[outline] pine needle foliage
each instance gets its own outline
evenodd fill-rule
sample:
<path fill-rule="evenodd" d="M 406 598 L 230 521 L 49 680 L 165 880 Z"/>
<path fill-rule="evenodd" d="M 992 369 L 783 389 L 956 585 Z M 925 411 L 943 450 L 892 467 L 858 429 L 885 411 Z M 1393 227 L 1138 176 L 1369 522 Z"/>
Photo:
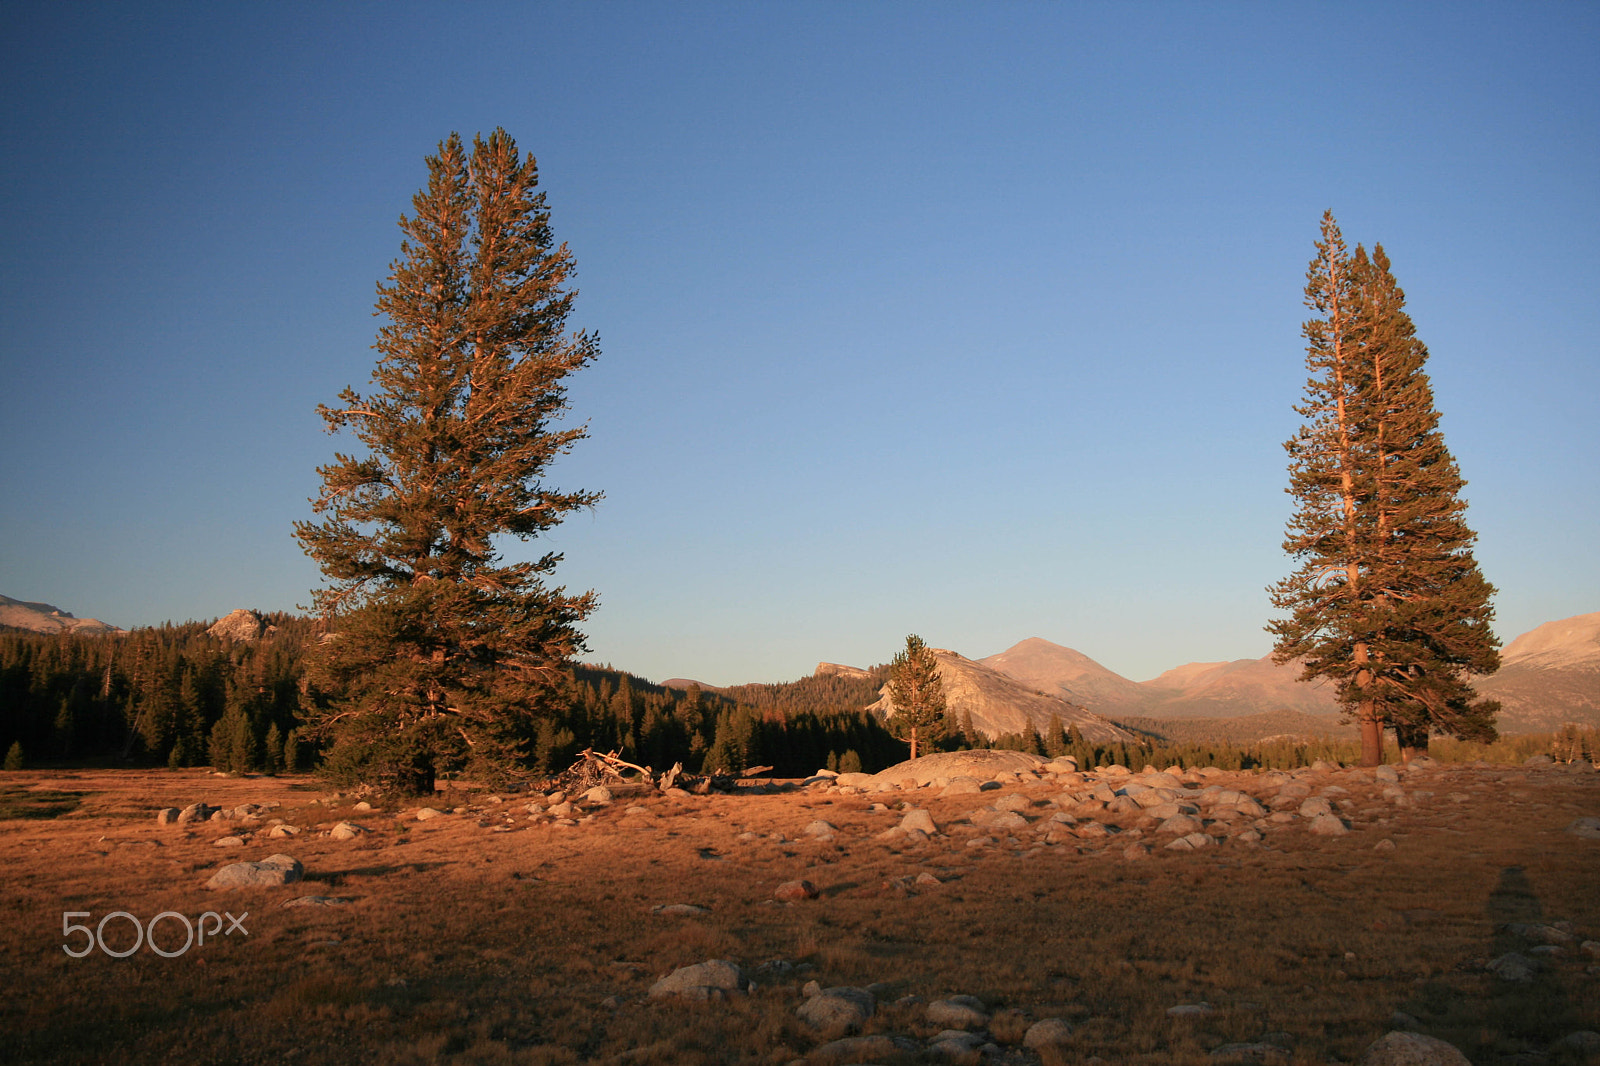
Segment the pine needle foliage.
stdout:
<path fill-rule="evenodd" d="M 568 661 L 584 644 L 577 625 L 597 604 L 593 591 L 574 596 L 544 583 L 562 557 L 506 563 L 496 545 L 505 538 L 532 539 L 600 498 L 599 492 L 555 490 L 545 480 L 550 464 L 586 435 L 586 426 L 558 424 L 567 407 L 565 378 L 598 357 L 597 337 L 564 330 L 574 300 L 572 256 L 554 242 L 535 164 L 502 129 L 466 148 L 453 133 L 427 161 L 429 181 L 400 222 L 405 238 L 387 281 L 378 287 L 378 360 L 368 395 L 346 388 L 335 405 L 318 408 L 330 433 L 349 430 L 365 448 L 319 468 L 323 486 L 312 504 L 321 521 L 296 523 L 296 536 L 330 582 L 314 596 L 330 632 L 313 657 L 311 677 L 328 700 L 311 729 L 332 746 L 330 761 L 344 776 L 425 791 L 441 768 L 500 774 L 518 766 L 542 708 L 569 683 Z"/>
<path fill-rule="evenodd" d="M 936 658 L 919 636 L 912 634 L 907 636 L 905 649 L 894 657 L 890 670 L 889 695 L 895 709 L 894 715 L 887 720 L 891 730 L 910 743 L 910 759 L 919 757 L 921 743 L 937 741 L 944 734 L 946 702 Z"/>
<path fill-rule="evenodd" d="M 1299 564 L 1294 573 L 1270 588 L 1272 604 L 1289 615 L 1270 623 L 1276 662 L 1303 661 L 1302 681 L 1325 676 L 1336 684 L 1338 699 L 1362 730 L 1362 763 L 1380 762 L 1383 728 L 1394 728 L 1404 753 L 1425 750 L 1430 733 L 1491 741 L 1496 703 L 1478 700 L 1468 678 L 1498 669 L 1497 641 L 1491 629 L 1493 587 L 1482 577 L 1471 549 L 1476 537 L 1465 521 L 1464 480 L 1443 439 L 1426 366 L 1428 354 L 1404 308 L 1405 299 L 1382 247 L 1349 251 L 1330 212 L 1326 214 L 1307 277 L 1306 303 L 1316 316 L 1305 324 L 1308 373 L 1304 402 L 1294 409 L 1307 421 L 1288 443 L 1290 491 L 1298 504 L 1285 533 L 1284 550 Z"/>

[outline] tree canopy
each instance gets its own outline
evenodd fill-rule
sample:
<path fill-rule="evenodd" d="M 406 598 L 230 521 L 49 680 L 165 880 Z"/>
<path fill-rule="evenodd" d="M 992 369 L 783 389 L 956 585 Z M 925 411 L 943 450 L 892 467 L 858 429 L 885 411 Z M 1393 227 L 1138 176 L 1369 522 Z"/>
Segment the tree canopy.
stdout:
<path fill-rule="evenodd" d="M 498 130 L 467 149 L 454 133 L 427 160 L 429 179 L 399 223 L 405 237 L 386 283 L 378 287 L 377 312 L 387 320 L 378 332 L 371 393 L 344 389 L 337 405 L 318 408 L 330 432 L 349 430 L 365 448 L 319 468 L 323 486 L 312 504 L 321 521 L 296 523 L 296 536 L 330 582 L 314 596 L 330 630 L 313 657 L 312 678 L 327 700 L 315 727 L 333 740 L 333 763 L 405 788 L 428 788 L 437 769 L 464 764 L 493 774 L 518 766 L 541 709 L 584 639 L 576 626 L 597 604 L 593 591 L 573 596 L 545 582 L 561 555 L 507 563 L 499 542 L 538 537 L 575 509 L 596 504 L 599 492 L 558 490 L 545 481 L 553 461 L 586 435 L 586 426 L 560 424 L 567 407 L 565 378 L 599 355 L 594 335 L 565 332 L 574 297 L 572 256 L 554 242 L 533 156 L 522 157 L 510 135 Z"/>
<path fill-rule="evenodd" d="M 917 634 L 907 636 L 905 649 L 894 657 L 890 672 L 889 695 L 896 711 L 887 722 L 896 734 L 910 741 L 910 759 L 919 757 L 921 744 L 934 741 L 943 735 L 946 703 L 936 657 Z"/>
<path fill-rule="evenodd" d="M 1307 275 L 1306 302 L 1316 315 L 1304 325 L 1309 373 L 1304 402 L 1294 409 L 1307 421 L 1286 445 L 1294 510 L 1283 546 L 1299 567 L 1270 589 L 1273 605 L 1289 615 L 1270 623 L 1276 661 L 1303 660 L 1303 680 L 1325 677 L 1335 682 L 1338 699 L 1362 728 L 1363 763 L 1380 762 L 1383 727 L 1391 726 L 1407 753 L 1426 747 L 1429 733 L 1446 733 L 1466 739 L 1493 739 L 1494 702 L 1477 700 L 1468 676 L 1489 673 L 1499 666 L 1489 600 L 1494 590 L 1480 572 L 1471 549 L 1476 537 L 1465 521 L 1464 480 L 1444 441 L 1425 364 L 1428 360 L 1382 246 L 1350 253 L 1330 212 Z"/>

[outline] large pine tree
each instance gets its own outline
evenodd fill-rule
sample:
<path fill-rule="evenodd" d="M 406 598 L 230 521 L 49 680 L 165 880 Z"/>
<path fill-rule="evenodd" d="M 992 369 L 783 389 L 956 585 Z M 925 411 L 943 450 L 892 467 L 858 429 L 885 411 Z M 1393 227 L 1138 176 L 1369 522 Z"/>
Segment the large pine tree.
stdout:
<path fill-rule="evenodd" d="M 1425 749 L 1430 732 L 1479 739 L 1492 737 L 1495 703 L 1477 700 L 1467 676 L 1492 672 L 1498 665 L 1489 586 L 1470 551 L 1476 535 L 1464 522 L 1463 479 L 1443 440 L 1425 365 L 1428 351 L 1418 338 L 1382 248 L 1350 254 L 1329 212 L 1308 275 L 1305 300 L 1316 316 L 1306 324 L 1308 379 L 1304 403 L 1295 409 L 1308 421 L 1288 444 L 1291 493 L 1298 502 L 1283 544 L 1299 568 L 1271 589 L 1273 605 L 1290 614 L 1271 623 L 1276 661 L 1303 660 L 1302 679 L 1328 678 L 1361 731 L 1363 764 L 1381 762 L 1383 728 L 1393 727 L 1406 756 Z"/>
<path fill-rule="evenodd" d="M 330 631 L 314 655 L 312 677 L 327 698 L 317 726 L 333 744 L 329 762 L 350 776 L 415 790 L 430 789 L 435 772 L 453 767 L 502 772 L 522 759 L 544 701 L 564 684 L 566 664 L 584 641 L 576 625 L 596 606 L 593 592 L 573 596 L 544 582 L 561 556 L 506 564 L 496 541 L 533 538 L 601 497 L 595 492 L 555 490 L 544 481 L 551 462 L 587 434 L 583 426 L 557 424 L 566 407 L 564 378 L 599 355 L 596 337 L 564 330 L 574 297 L 569 249 L 555 245 L 535 162 L 501 129 L 467 149 L 453 133 L 427 161 L 430 179 L 400 223 L 405 239 L 387 282 L 378 288 L 378 359 L 370 395 L 344 389 L 336 406 L 319 408 L 330 432 L 349 429 L 365 448 L 319 468 L 323 488 L 312 504 L 322 521 L 296 523 L 296 535 L 330 583 L 315 594 Z"/>

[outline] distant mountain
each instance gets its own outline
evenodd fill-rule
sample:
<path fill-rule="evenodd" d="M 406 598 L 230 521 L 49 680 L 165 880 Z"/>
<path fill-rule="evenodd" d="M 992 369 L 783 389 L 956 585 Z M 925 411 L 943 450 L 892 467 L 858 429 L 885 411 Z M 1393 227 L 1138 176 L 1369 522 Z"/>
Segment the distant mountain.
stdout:
<path fill-rule="evenodd" d="M 1322 682 L 1301 682 L 1299 664 L 1277 665 L 1268 657 L 1216 663 L 1193 663 L 1175 668 L 1139 685 L 1144 694 L 1144 714 L 1157 718 L 1229 718 L 1282 710 L 1323 717 L 1336 717 L 1340 714 L 1332 685 Z"/>
<path fill-rule="evenodd" d="M 937 659 L 950 722 L 959 723 L 965 713 L 970 715 L 974 729 L 992 738 L 1003 734 L 1025 732 L 1031 728 L 1043 732 L 1049 727 L 1052 717 L 1058 717 L 1064 727 L 1076 726 L 1087 741 L 1132 741 L 1132 735 L 1104 718 L 1058 696 L 1044 693 L 988 666 L 945 649 L 931 649 Z M 878 701 L 868 708 L 892 717 L 894 705 L 885 686 Z"/>
<path fill-rule="evenodd" d="M 78 619 L 71 614 L 49 604 L 16 600 L 0 594 L 0 626 L 10 627 L 44 633 L 56 633 L 66 631 L 81 633 L 119 633 L 125 631 L 92 618 Z"/>
<path fill-rule="evenodd" d="M 1147 695 L 1141 686 L 1108 669 L 1082 653 L 1037 637 L 1026 639 L 1004 651 L 977 661 L 1046 694 L 1057 696 L 1107 716 L 1144 713 Z"/>
<path fill-rule="evenodd" d="M 1568 722 L 1600 727 L 1600 611 L 1546 623 L 1518 637 L 1503 648 L 1501 670 L 1474 683 L 1480 695 L 1501 701 L 1500 728 L 1507 732 L 1549 732 Z"/>
<path fill-rule="evenodd" d="M 1337 717 L 1339 710 L 1332 698 L 1331 685 L 1298 683 L 1298 666 L 1277 666 L 1269 658 L 1207 663 L 1192 663 L 1174 668 L 1149 681 L 1134 683 L 1080 652 L 1034 636 L 980 662 L 1041 691 L 1081 705 L 1092 712 L 1119 720 L 1126 717 L 1177 718 L 1228 718 L 1284 710 L 1324 717 Z"/>
<path fill-rule="evenodd" d="M 1083 706 L 1089 710 L 1146 731 L 1147 720 L 1168 723 L 1167 735 L 1192 739 L 1198 727 L 1219 738 L 1261 732 L 1299 734 L 1339 732 L 1341 712 L 1330 683 L 1298 681 L 1298 664 L 1276 665 L 1270 658 L 1184 664 L 1145 682 L 1131 682 L 1077 651 L 1032 637 L 981 662 L 1033 688 Z M 1501 670 L 1474 683 L 1480 694 L 1502 702 L 1500 730 L 1510 733 L 1551 731 L 1566 722 L 1600 726 L 1600 611 L 1548 623 L 1516 638 L 1503 649 Z M 1275 726 L 1265 715 L 1289 715 Z"/>

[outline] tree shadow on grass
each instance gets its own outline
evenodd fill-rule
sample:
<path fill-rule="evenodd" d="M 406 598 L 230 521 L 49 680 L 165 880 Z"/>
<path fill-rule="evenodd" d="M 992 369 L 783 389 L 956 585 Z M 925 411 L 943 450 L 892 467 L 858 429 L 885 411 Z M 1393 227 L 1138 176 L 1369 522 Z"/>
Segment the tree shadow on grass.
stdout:
<path fill-rule="evenodd" d="M 1428 982 L 1400 1009 L 1418 1019 L 1422 1031 L 1453 1043 L 1476 1066 L 1525 1066 L 1577 1064 L 1586 1061 L 1583 1055 L 1551 1048 L 1553 1043 L 1569 1033 L 1586 1028 L 1583 992 L 1574 997 L 1575 982 L 1582 979 L 1581 964 L 1573 963 L 1570 948 L 1555 956 L 1533 951 L 1544 942 L 1538 931 L 1549 929 L 1560 916 L 1548 916 L 1523 867 L 1505 866 L 1487 900 L 1486 912 L 1492 931 L 1483 955 L 1466 961 L 1460 969 L 1470 976 Z"/>

